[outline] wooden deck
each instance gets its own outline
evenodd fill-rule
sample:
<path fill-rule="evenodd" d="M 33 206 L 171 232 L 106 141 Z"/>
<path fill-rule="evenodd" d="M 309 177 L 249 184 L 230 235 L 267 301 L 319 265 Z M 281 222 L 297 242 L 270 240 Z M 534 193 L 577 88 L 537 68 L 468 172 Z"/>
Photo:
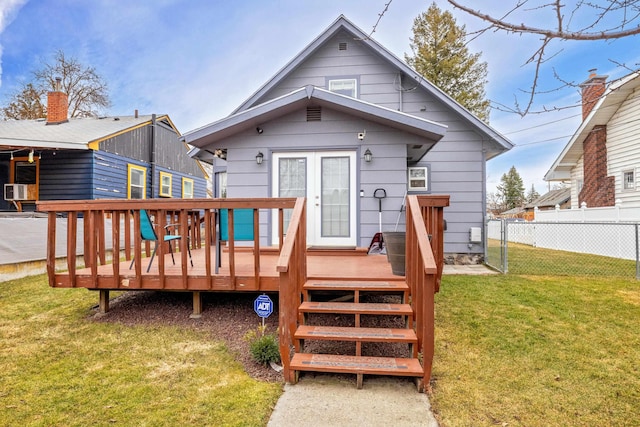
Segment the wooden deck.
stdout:
<path fill-rule="evenodd" d="M 357 375 L 357 386 L 361 388 L 364 375 L 397 375 L 414 377 L 420 391 L 429 385 L 434 349 L 434 294 L 438 291 L 443 267 L 443 208 L 449 205 L 449 196 L 411 196 L 406 196 L 406 277 L 394 276 L 385 255 L 366 255 L 366 250 L 315 250 L 307 246 L 306 202 L 304 198 L 222 199 L 53 201 L 37 203 L 39 210 L 48 212 L 47 265 L 50 287 L 85 288 L 99 291 L 100 312 L 108 311 L 110 290 L 146 290 L 191 291 L 193 295 L 193 316 L 202 313 L 202 292 L 279 292 L 279 346 L 285 382 L 295 383 L 301 371 L 352 373 Z M 305 352 L 305 341 L 355 341 L 354 355 L 311 353 Z M 406 343 L 409 357 L 366 357 L 361 347 L 368 342 Z M 238 230 L 244 227 L 240 212 L 252 210 L 253 246 L 247 247 L 235 243 L 235 210 Z M 309 324 L 309 313 L 326 313 L 330 316 L 353 316 L 353 324 L 348 328 Z M 361 316 L 392 316 L 399 319 L 405 330 L 361 327 Z M 153 213 L 156 236 L 141 237 L 141 210 Z M 401 295 L 401 303 L 369 302 L 360 298 L 372 293 Z M 277 247 L 260 246 L 268 238 L 266 217 L 278 226 Z M 347 293 L 352 302 L 341 300 L 326 302 L 315 299 L 336 291 Z M 178 230 L 173 234 L 176 244 L 172 247 L 161 241 L 169 226 Z M 222 236 L 229 239 L 220 250 L 221 267 L 216 269 L 218 244 Z M 151 243 L 157 246 L 157 256 L 147 273 Z M 66 271 L 58 271 L 55 261 L 63 255 L 67 259 Z M 59 218 L 66 218 L 66 236 L 56 230 Z M 64 254 L 56 253 L 56 239 L 66 241 Z M 117 255 L 119 262 L 110 262 L 108 253 Z M 81 252 L 84 266 L 75 265 Z M 229 223 L 223 227 L 221 219 L 226 217 Z M 174 250 L 175 266 L 170 252 Z"/>
<path fill-rule="evenodd" d="M 97 281 L 94 282 L 90 267 L 75 270 L 75 286 L 68 272 L 57 272 L 55 276 L 55 287 L 80 287 L 99 290 L 141 290 L 242 291 L 275 292 L 279 291 L 279 274 L 276 268 L 279 255 L 276 249 L 263 248 L 260 252 L 260 277 L 254 277 L 254 256 L 251 249 L 236 249 L 235 260 L 235 278 L 231 278 L 229 266 L 229 254 L 227 250 L 221 250 L 222 265 L 217 274 L 206 275 L 205 249 L 192 249 L 193 267 L 187 266 L 188 279 L 185 287 L 182 277 L 182 267 L 179 253 L 175 254 L 177 265 L 172 265 L 171 254 L 164 254 L 164 286 L 161 285 L 157 258 L 153 262 L 150 272 L 145 271 L 150 258 L 142 258 L 143 267 L 140 278 L 136 276 L 135 268 L 129 269 L 130 261 L 120 262 L 118 279 L 114 277 L 112 264 L 101 265 L 97 267 Z M 367 282 L 403 280 L 403 277 L 394 275 L 385 255 L 366 255 L 366 247 L 355 250 L 307 250 L 307 276 L 311 280 L 352 279 Z M 215 251 L 210 262 L 215 265 Z"/>

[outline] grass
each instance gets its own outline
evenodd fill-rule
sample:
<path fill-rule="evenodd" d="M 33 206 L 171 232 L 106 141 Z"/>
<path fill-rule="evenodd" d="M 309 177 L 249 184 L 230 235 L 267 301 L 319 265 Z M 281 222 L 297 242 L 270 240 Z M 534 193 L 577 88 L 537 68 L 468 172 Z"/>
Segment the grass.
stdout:
<path fill-rule="evenodd" d="M 529 276 L 502 276 L 444 276 L 440 293 L 436 297 L 436 352 L 434 361 L 432 405 L 443 426 L 537 426 L 560 425 L 585 426 L 636 426 L 640 417 L 640 283 L 634 279 L 616 278 Z"/>
<path fill-rule="evenodd" d="M 608 276 L 635 277 L 636 271 L 636 265 L 635 261 L 602 256 L 539 248 L 517 243 L 508 242 L 508 274 L 544 275 Z M 498 240 L 489 239 L 488 246 L 488 255 L 491 265 L 500 267 L 500 244 Z"/>
<path fill-rule="evenodd" d="M 96 294 L 78 289 L 52 289 L 48 287 L 44 275 L 0 283 L 0 419 L 3 426 L 45 426 L 132 425 L 142 426 L 189 425 L 261 426 L 266 424 L 277 399 L 281 393 L 281 386 L 254 380 L 248 376 L 220 342 L 214 341 L 205 332 L 170 326 L 129 326 L 91 321 L 91 309 L 96 301 Z"/>

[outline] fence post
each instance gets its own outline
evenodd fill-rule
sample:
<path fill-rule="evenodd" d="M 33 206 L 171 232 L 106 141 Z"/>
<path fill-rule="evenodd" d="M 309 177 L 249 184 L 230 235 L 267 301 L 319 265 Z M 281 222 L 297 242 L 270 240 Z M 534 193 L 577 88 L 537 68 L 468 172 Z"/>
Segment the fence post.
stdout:
<path fill-rule="evenodd" d="M 640 240 L 638 234 L 638 223 L 635 224 L 636 228 L 636 280 L 640 279 L 640 252 L 638 246 L 638 241 Z"/>
<path fill-rule="evenodd" d="M 501 225 L 503 229 L 503 274 L 507 274 L 508 270 L 508 224 L 506 219 L 503 219 Z"/>

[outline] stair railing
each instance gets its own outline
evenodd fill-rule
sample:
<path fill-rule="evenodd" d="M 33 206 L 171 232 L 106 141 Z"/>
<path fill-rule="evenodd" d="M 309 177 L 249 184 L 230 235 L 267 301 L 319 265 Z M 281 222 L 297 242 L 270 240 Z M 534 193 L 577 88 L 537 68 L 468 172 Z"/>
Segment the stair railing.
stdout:
<path fill-rule="evenodd" d="M 306 250 L 306 198 L 297 198 L 284 239 L 276 268 L 280 275 L 279 302 L 279 346 L 283 369 L 284 380 L 288 383 L 295 383 L 290 366 L 292 354 L 293 338 L 298 322 L 298 307 L 301 303 L 302 289 L 307 277 Z M 283 228 L 283 216 L 281 212 L 279 219 L 280 230 Z"/>
<path fill-rule="evenodd" d="M 443 242 L 444 238 L 444 229 L 443 208 L 449 205 L 449 196 L 419 196 L 411 195 L 407 197 L 406 232 L 406 278 L 411 294 L 411 303 L 414 309 L 414 325 L 418 341 L 415 351 L 422 353 L 422 362 L 424 373 L 422 384 L 429 388 L 434 351 L 434 295 L 439 289 L 444 260 Z"/>

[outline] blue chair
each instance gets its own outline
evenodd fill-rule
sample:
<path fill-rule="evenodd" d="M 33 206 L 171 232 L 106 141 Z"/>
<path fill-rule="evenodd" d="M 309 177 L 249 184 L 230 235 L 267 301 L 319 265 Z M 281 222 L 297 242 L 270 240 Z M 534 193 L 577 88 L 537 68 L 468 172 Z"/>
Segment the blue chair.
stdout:
<path fill-rule="evenodd" d="M 140 229 L 141 239 L 144 241 L 153 241 L 155 244 L 149 264 L 146 271 L 149 272 L 158 247 L 159 241 L 152 222 L 147 211 L 143 209 L 140 212 Z M 174 224 L 167 224 L 165 228 L 166 233 L 163 237 L 163 242 L 168 242 L 173 263 L 175 266 L 175 260 L 171 241 L 182 239 L 181 235 L 168 234 L 168 228 L 176 225 Z M 193 262 L 191 256 L 189 245 L 187 243 L 187 247 L 190 263 L 193 268 Z M 135 258 L 131 260 L 130 269 L 132 268 L 135 260 Z"/>
<path fill-rule="evenodd" d="M 233 232 L 234 241 L 254 241 L 254 209 L 250 208 L 239 208 L 233 210 L 234 226 L 234 234 Z M 228 209 L 221 209 L 219 215 L 219 232 L 216 244 L 216 263 L 215 272 L 218 273 L 218 269 L 221 265 L 221 241 L 229 241 L 229 230 Z"/>

